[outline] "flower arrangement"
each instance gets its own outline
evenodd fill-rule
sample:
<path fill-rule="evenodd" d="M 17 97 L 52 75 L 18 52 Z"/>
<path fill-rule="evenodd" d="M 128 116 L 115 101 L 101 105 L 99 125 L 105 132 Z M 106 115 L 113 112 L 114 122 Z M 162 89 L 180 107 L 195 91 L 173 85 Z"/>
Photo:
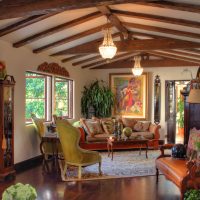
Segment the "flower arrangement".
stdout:
<path fill-rule="evenodd" d="M 31 185 L 27 184 L 18 183 L 9 187 L 4 191 L 2 196 L 2 200 L 36 200 L 37 196 L 37 191 L 36 193 L 35 187 L 34 189 Z"/>

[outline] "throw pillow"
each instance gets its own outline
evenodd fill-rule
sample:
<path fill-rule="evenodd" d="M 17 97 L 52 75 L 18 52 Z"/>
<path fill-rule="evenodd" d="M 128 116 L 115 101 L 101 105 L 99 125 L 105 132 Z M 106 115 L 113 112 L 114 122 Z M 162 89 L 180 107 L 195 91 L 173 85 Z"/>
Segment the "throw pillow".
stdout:
<path fill-rule="evenodd" d="M 137 132 L 142 131 L 142 122 L 140 122 L 138 121 L 134 126 L 133 130 L 135 131 L 139 131 Z"/>
<path fill-rule="evenodd" d="M 143 122 L 142 125 L 142 131 L 144 131 L 144 132 L 149 130 L 150 122 Z"/>
<path fill-rule="evenodd" d="M 187 148 L 187 154 L 186 154 L 189 159 L 194 159 L 197 155 L 197 150 L 198 150 L 196 146 L 196 142 L 200 142 L 200 130 L 198 130 L 195 128 L 194 128 L 190 130 L 190 134 Z"/>
<path fill-rule="evenodd" d="M 88 135 L 93 137 L 94 135 L 103 133 L 103 131 L 101 127 L 100 121 L 99 120 L 87 119 L 82 119 L 84 118 L 80 119 L 80 121 L 82 125 L 83 126 L 85 131 L 86 131 Z"/>
<path fill-rule="evenodd" d="M 106 134 L 113 134 L 114 130 L 114 124 L 113 120 L 108 118 L 109 119 L 102 119 L 101 122 L 103 129 Z"/>
<path fill-rule="evenodd" d="M 122 118 L 122 122 L 124 127 L 131 127 L 129 128 L 134 129 L 134 127 L 137 122 L 135 119 L 129 118 Z"/>

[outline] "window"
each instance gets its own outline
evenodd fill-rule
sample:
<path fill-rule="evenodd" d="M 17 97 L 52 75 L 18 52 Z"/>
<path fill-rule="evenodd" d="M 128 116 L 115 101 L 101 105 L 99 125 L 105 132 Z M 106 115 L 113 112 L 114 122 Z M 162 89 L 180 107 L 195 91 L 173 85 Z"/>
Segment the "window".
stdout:
<path fill-rule="evenodd" d="M 69 116 L 72 116 L 72 106 L 73 106 L 71 102 L 73 102 L 72 95 L 73 84 L 72 80 L 62 79 L 64 78 L 57 78 L 56 76 L 54 83 L 54 91 L 55 95 L 54 96 L 55 98 L 54 103 L 55 101 L 55 106 L 54 110 L 56 115 L 61 116 L 65 116 L 69 118 L 72 118 Z"/>
<path fill-rule="evenodd" d="M 59 116 L 63 116 L 67 118 L 72 118 L 73 116 L 73 81 L 65 78 L 51 76 L 43 74 L 32 72 L 26 72 L 26 121 L 29 121 L 31 118 L 31 113 L 36 113 L 37 117 L 42 118 L 48 121 L 52 120 L 52 113 L 57 115 Z"/>

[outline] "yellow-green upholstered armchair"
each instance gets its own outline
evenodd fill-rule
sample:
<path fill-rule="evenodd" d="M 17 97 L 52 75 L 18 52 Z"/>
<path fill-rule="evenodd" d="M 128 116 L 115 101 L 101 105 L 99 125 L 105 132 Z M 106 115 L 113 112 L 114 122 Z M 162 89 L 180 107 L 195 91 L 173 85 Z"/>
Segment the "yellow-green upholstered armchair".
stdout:
<path fill-rule="evenodd" d="M 79 167 L 78 168 L 78 178 L 81 179 L 81 167 L 92 165 L 98 163 L 99 163 L 99 173 L 101 176 L 101 157 L 99 153 L 98 152 L 81 149 L 79 145 L 80 135 L 80 133 L 78 129 L 74 127 L 65 120 L 57 120 L 56 123 L 58 133 L 63 151 L 64 160 L 65 164 L 64 165 L 64 169 L 61 165 L 61 175 L 63 180 L 65 180 L 65 178 L 67 170 L 67 165 L 71 165 Z"/>
<path fill-rule="evenodd" d="M 36 131 L 40 139 L 41 139 L 43 135 L 44 137 L 45 131 L 44 124 L 45 120 L 43 119 L 37 118 L 35 114 L 32 113 L 31 115 L 32 121 L 34 125 Z M 53 147 L 51 143 L 44 143 L 41 148 L 42 148 L 41 150 L 44 154 L 45 157 L 44 158 L 46 161 L 49 160 L 48 157 L 53 155 Z M 62 157 L 62 149 L 61 144 L 60 144 L 57 145 L 59 158 L 60 157 Z M 47 171 L 49 171 L 49 167 L 47 165 L 46 168 L 47 166 Z M 43 168 L 45 165 L 43 161 L 43 163 Z"/>

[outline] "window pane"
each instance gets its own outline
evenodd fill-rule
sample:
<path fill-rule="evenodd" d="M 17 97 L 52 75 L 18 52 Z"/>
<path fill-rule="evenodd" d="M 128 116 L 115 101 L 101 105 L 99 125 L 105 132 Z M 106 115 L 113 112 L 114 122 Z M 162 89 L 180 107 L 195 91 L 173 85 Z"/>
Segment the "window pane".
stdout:
<path fill-rule="evenodd" d="M 59 116 L 69 116 L 69 108 L 68 101 L 69 97 L 68 90 L 69 84 L 69 80 L 65 79 L 57 78 L 55 78 L 55 114 Z"/>
<path fill-rule="evenodd" d="M 26 115 L 26 119 L 30 119 L 31 117 L 31 113 L 35 113 L 38 118 L 42 118 L 45 119 L 46 115 L 45 111 L 46 103 L 46 88 L 47 76 L 40 74 L 28 72 L 26 72 Z"/>
<path fill-rule="evenodd" d="M 43 118 L 44 120 L 45 116 L 45 101 L 42 99 L 26 99 L 26 119 L 30 119 L 31 117 L 31 113 L 33 113 L 37 114 L 38 119 L 39 118 Z"/>

